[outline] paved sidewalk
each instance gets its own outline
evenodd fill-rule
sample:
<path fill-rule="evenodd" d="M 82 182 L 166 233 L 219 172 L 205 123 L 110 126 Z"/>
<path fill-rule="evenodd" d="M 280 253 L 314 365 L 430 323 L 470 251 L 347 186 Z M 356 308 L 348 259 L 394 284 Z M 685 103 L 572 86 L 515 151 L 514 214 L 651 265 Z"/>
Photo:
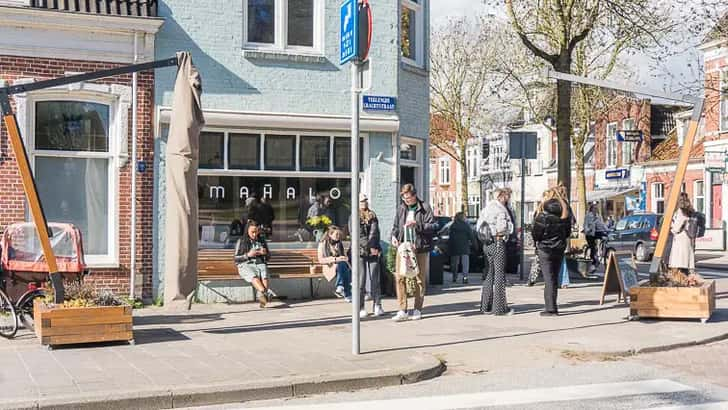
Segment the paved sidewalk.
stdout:
<path fill-rule="evenodd" d="M 508 288 L 508 299 L 518 313 L 509 317 L 484 316 L 478 312 L 479 286 L 448 285 L 432 289 L 426 299 L 425 316 L 421 322 L 393 323 L 389 318 L 367 319 L 362 324 L 363 356 L 351 356 L 350 305 L 335 299 L 275 304 L 264 311 L 253 305 L 195 305 L 191 315 L 167 314 L 160 308 L 147 308 L 135 311 L 135 346 L 113 345 L 46 350 L 27 332 L 13 341 L 0 340 L 0 407 L 27 407 L 80 408 L 80 401 L 89 403 L 88 408 L 164 408 L 299 395 L 316 392 L 346 390 L 404 383 L 438 375 L 442 369 L 439 360 L 447 361 L 448 373 L 478 373 L 501 367 L 525 367 L 552 362 L 587 359 L 610 360 L 614 356 L 707 342 L 728 337 L 728 279 L 718 278 L 718 310 L 707 325 L 696 321 L 627 321 L 628 308 L 610 298 L 605 306 L 598 305 L 601 283 L 580 283 L 560 292 L 561 317 L 541 318 L 543 287 L 515 286 Z M 385 310 L 395 311 L 395 299 L 386 299 Z"/>

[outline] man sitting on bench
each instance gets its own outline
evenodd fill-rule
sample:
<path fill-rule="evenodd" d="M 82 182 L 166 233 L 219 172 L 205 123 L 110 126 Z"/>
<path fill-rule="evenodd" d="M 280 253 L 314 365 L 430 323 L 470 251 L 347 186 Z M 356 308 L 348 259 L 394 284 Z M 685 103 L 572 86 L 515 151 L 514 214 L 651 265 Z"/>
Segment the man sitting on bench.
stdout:
<path fill-rule="evenodd" d="M 258 299 L 261 308 L 266 306 L 272 293 L 269 289 L 267 262 L 270 256 L 266 241 L 260 235 L 260 228 L 257 222 L 249 219 L 243 236 L 237 241 L 234 259 L 237 265 L 239 274 L 241 278 L 252 284 L 258 293 Z"/>

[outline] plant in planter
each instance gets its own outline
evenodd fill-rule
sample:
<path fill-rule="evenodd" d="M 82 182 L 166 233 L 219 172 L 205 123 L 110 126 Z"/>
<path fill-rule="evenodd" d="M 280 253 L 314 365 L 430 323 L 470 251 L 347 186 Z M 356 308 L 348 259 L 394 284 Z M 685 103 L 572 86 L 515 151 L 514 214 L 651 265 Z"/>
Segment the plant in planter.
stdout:
<path fill-rule="evenodd" d="M 315 216 L 307 219 L 306 223 L 313 231 L 316 242 L 320 241 L 325 231 L 332 223 L 331 219 L 325 215 Z"/>

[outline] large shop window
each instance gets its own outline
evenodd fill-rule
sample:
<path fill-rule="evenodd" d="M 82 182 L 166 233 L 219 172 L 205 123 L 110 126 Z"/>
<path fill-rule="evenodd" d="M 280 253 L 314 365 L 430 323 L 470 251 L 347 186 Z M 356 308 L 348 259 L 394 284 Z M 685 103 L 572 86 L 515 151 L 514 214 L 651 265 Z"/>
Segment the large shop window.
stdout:
<path fill-rule="evenodd" d="M 201 135 L 214 142 L 200 145 L 210 147 L 204 152 L 201 148 L 201 157 L 215 158 L 214 166 L 200 169 L 198 180 L 200 246 L 204 248 L 232 247 L 238 238 L 231 228 L 238 223 L 244 224 L 250 217 L 268 225 L 265 219 L 273 215 L 272 230 L 269 240 L 275 242 L 307 242 L 315 241 L 314 228 L 308 222 L 311 217 L 326 215 L 333 224 L 340 225 L 347 230 L 350 205 L 350 138 L 341 136 L 259 133 L 251 132 L 206 132 Z M 360 138 L 360 166 L 364 163 L 364 138 Z M 218 161 L 217 154 L 223 156 Z"/>
<path fill-rule="evenodd" d="M 246 47 L 253 48 L 273 48 L 277 49 L 310 50 L 314 51 L 321 49 L 320 40 L 322 28 L 323 0 L 244 0 L 246 17 L 245 22 Z"/>
<path fill-rule="evenodd" d="M 252 209 L 258 205 L 250 203 L 249 198 L 257 194 L 272 208 L 274 216 L 270 241 L 275 242 L 310 242 L 314 240 L 314 228 L 306 222 L 313 216 L 326 215 L 333 224 L 347 228 L 350 212 L 350 180 L 345 178 L 279 177 L 198 176 L 200 240 L 200 248 L 233 248 L 238 237 L 230 234 L 230 227 L 237 221 L 247 221 Z"/>
<path fill-rule="evenodd" d="M 199 163 L 199 168 L 206 169 L 220 169 L 224 168 L 224 134 L 219 132 L 203 132 L 200 134 Z"/>
<path fill-rule="evenodd" d="M 425 0 L 402 0 L 400 28 L 400 41 L 401 53 L 405 61 L 409 63 L 420 67 L 424 67 L 424 19 L 423 4 Z"/>
<path fill-rule="evenodd" d="M 110 110 L 108 105 L 93 102 L 73 101 L 40 101 L 35 103 L 35 114 L 33 156 L 36 183 L 47 219 L 52 222 L 63 222 L 75 224 L 82 232 L 85 250 L 91 263 L 96 258 L 112 258 L 111 234 L 114 219 L 110 201 L 112 181 L 112 155 L 109 148 Z"/>

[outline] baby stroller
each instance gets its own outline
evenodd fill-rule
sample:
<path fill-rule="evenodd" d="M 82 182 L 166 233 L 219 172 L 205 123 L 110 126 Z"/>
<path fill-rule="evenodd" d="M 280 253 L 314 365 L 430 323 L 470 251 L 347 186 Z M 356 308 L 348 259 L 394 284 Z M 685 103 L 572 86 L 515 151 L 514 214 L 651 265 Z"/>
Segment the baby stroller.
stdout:
<path fill-rule="evenodd" d="M 6 294 L 12 303 L 18 320 L 29 330 L 33 330 L 33 302 L 35 298 L 45 296 L 44 284 L 49 281 L 49 268 L 33 223 L 26 222 L 13 224 L 7 227 L 2 236 L 0 262 L 0 290 Z M 65 223 L 49 223 L 48 225 L 52 233 L 51 245 L 56 258 L 60 276 L 69 279 L 80 279 L 87 271 L 84 256 L 81 233 L 74 225 Z"/>

